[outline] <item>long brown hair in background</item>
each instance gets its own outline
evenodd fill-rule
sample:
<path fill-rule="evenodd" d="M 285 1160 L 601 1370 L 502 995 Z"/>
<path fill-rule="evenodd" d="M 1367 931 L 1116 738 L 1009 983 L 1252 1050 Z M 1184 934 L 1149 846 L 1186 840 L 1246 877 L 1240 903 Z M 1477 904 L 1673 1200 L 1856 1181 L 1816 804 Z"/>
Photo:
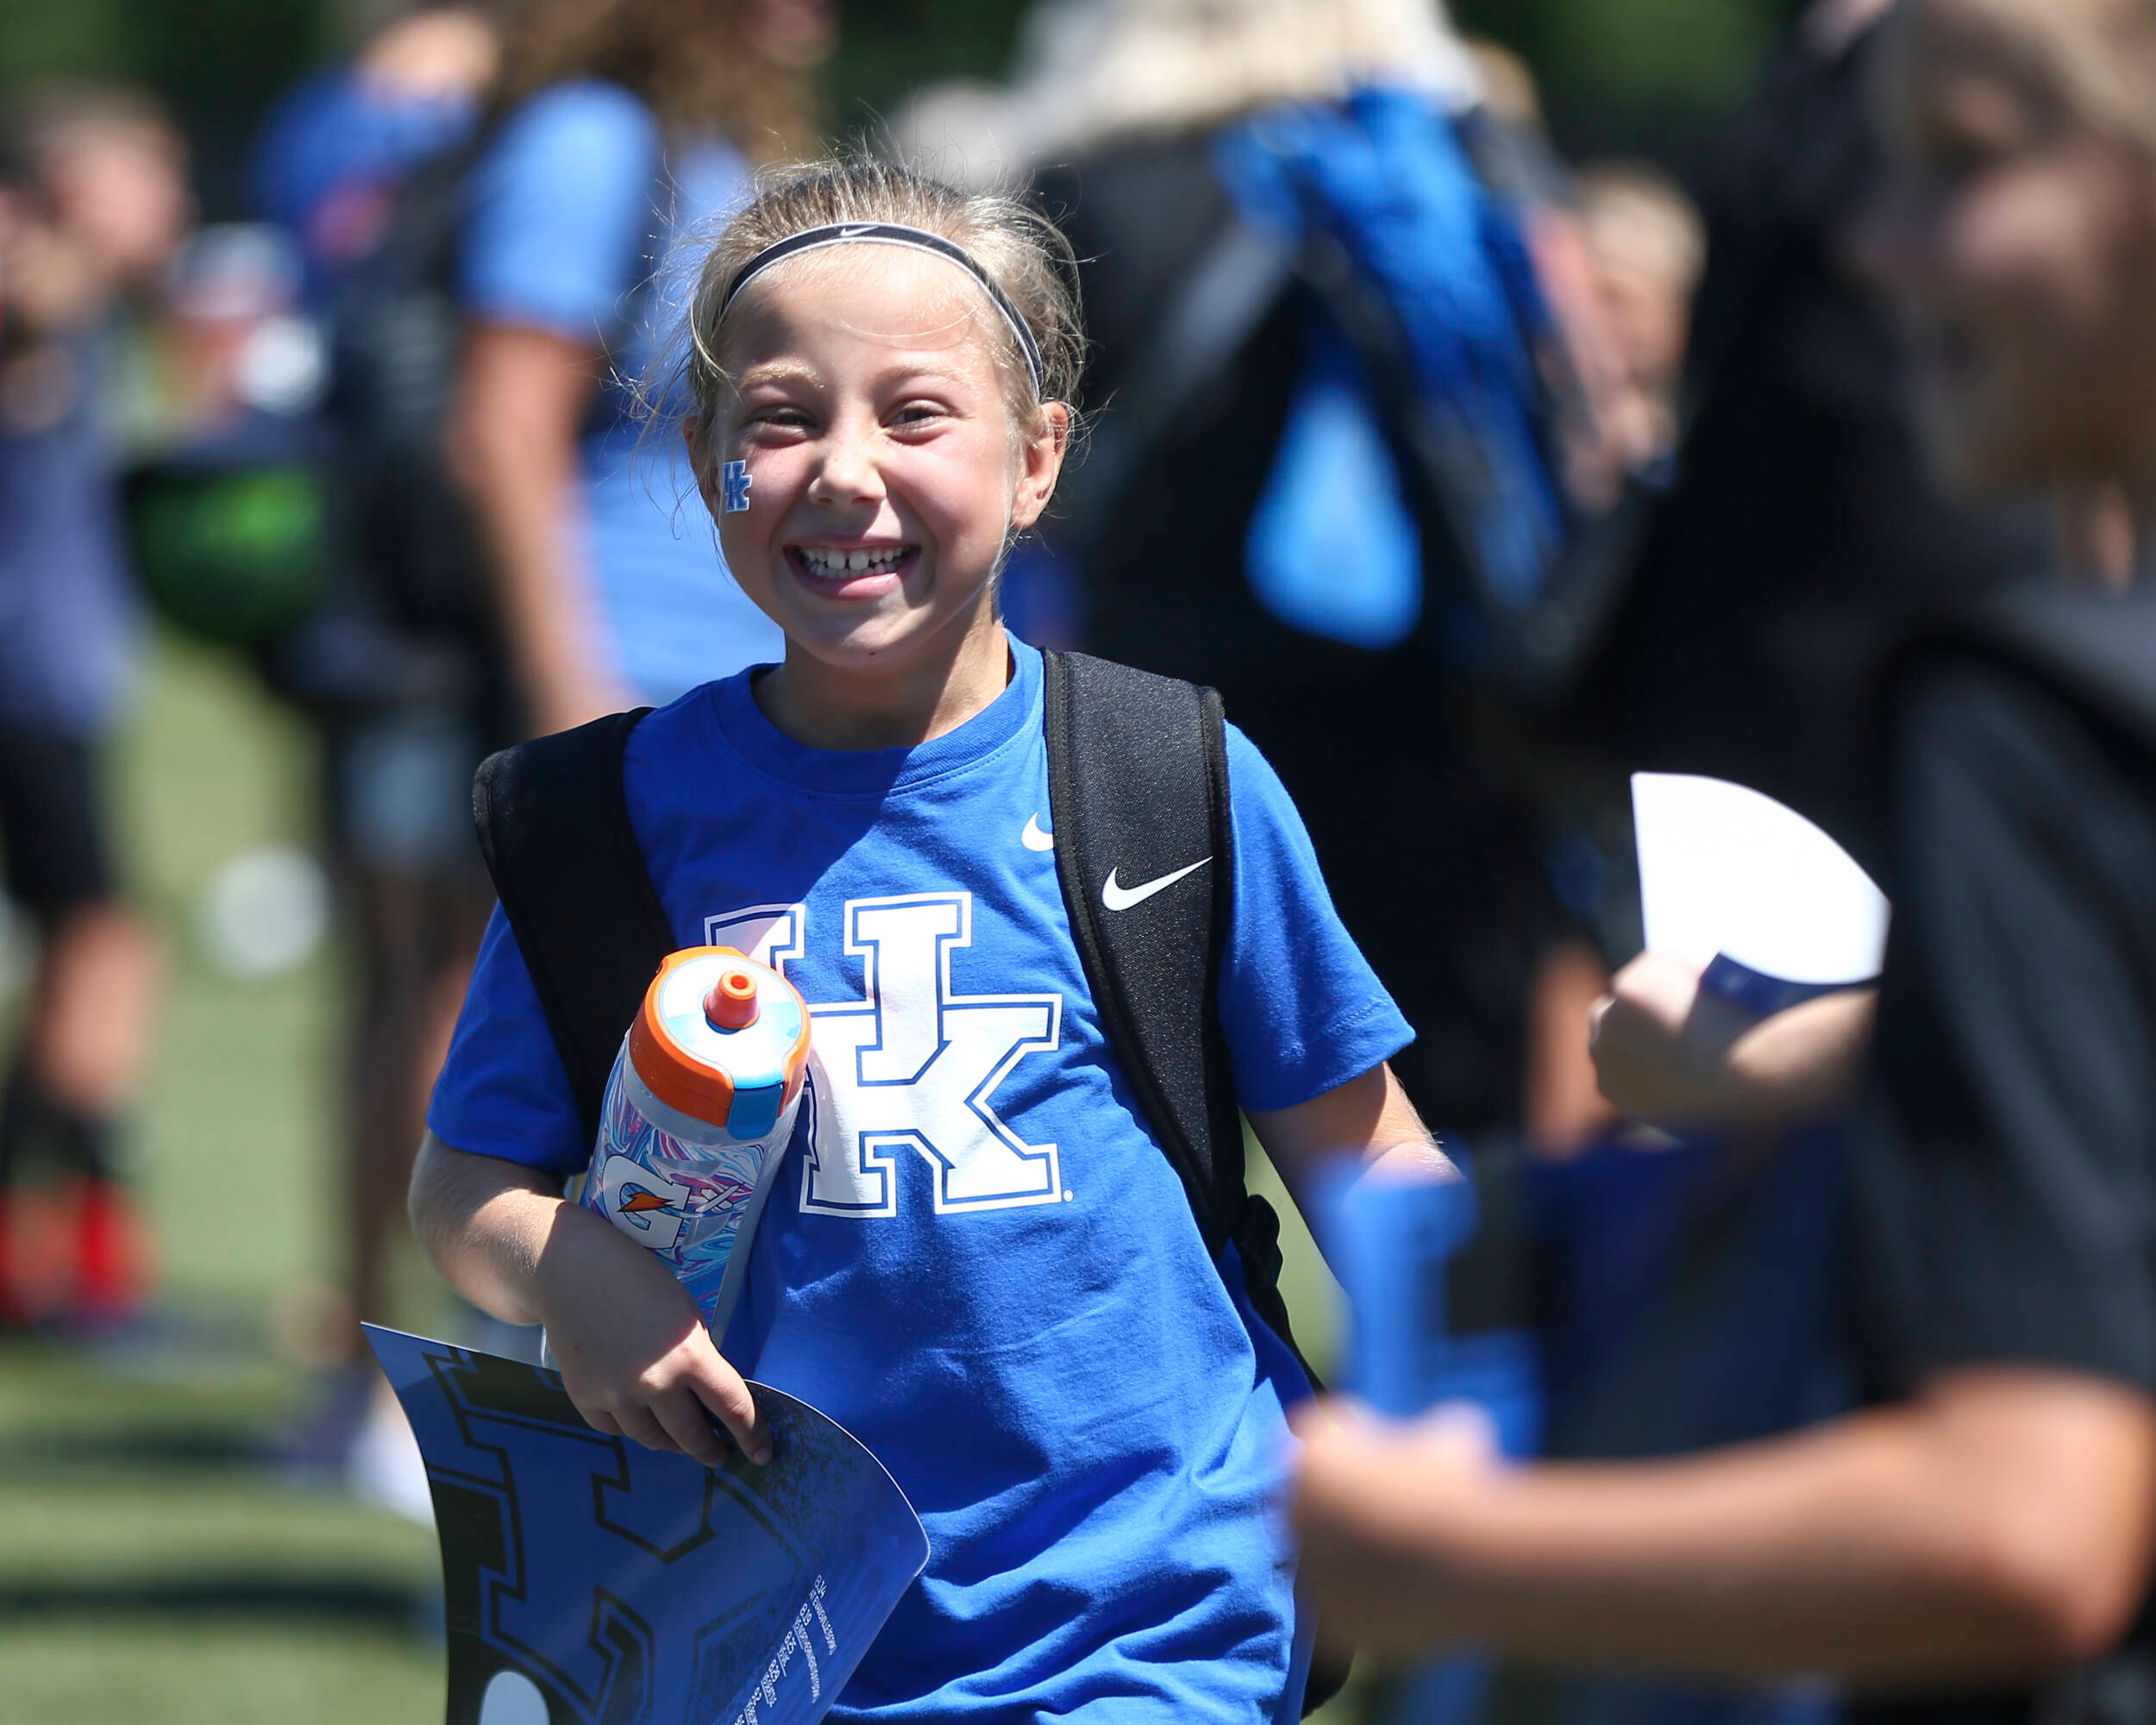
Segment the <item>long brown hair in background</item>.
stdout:
<path fill-rule="evenodd" d="M 812 69 L 778 66 L 759 49 L 753 24 L 758 0 L 515 0 L 505 10 L 505 38 L 501 76 L 493 95 L 498 110 L 508 110 L 550 85 L 580 78 L 597 78 L 623 85 L 649 105 L 665 132 L 673 136 L 716 131 L 758 165 L 815 154 L 821 129 L 821 85 Z"/>

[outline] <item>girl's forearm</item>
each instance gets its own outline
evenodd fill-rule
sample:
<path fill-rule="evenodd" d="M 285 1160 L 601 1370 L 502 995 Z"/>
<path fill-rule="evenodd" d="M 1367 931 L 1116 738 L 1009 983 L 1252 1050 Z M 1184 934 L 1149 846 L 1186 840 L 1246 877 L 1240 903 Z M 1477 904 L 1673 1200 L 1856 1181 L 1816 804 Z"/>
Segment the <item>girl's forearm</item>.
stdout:
<path fill-rule="evenodd" d="M 539 1288 L 542 1258 L 567 1206 L 548 1177 L 501 1159 L 458 1151 L 428 1132 L 415 1165 L 408 1207 L 414 1232 L 429 1258 L 459 1294 L 504 1321 L 523 1325 L 540 1323 Z"/>

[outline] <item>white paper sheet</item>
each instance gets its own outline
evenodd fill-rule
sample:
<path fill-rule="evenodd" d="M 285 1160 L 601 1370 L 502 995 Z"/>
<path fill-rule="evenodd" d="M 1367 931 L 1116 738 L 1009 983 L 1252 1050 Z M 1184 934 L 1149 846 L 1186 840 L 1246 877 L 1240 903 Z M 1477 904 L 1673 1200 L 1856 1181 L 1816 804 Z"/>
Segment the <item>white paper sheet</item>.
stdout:
<path fill-rule="evenodd" d="M 1704 968 L 1719 953 L 1767 976 L 1797 984 L 1839 984 L 1869 981 L 1880 971 L 1890 907 L 1875 883 L 1843 849 L 1812 822 L 1758 791 L 1702 775 L 1634 774 L 1632 784 L 1645 938 L 1648 950 L 1677 954 Z"/>

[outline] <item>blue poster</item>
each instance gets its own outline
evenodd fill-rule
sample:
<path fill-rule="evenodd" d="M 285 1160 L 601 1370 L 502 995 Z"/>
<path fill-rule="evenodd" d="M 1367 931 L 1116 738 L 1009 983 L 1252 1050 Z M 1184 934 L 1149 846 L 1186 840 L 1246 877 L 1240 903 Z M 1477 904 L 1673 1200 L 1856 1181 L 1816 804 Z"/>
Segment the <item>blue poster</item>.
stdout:
<path fill-rule="evenodd" d="M 369 1325 L 367 1335 L 410 1421 L 424 1458 L 442 1549 L 448 1649 L 448 1725 L 812 1725 L 824 1716 L 929 1554 L 924 1532 L 899 1490 L 867 1448 L 816 1409 L 765 1385 L 750 1386 L 774 1438 L 774 1460 L 760 1469 L 737 1456 L 718 1470 L 592 1431 L 576 1412 L 555 1371 Z"/>

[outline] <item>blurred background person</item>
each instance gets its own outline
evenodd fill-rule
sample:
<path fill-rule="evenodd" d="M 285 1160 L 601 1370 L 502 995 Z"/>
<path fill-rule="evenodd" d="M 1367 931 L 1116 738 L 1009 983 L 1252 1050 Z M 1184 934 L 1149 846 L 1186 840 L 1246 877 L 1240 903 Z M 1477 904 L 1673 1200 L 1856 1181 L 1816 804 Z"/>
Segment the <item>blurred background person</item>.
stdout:
<path fill-rule="evenodd" d="M 676 518 L 687 480 L 673 448 L 640 449 L 629 396 L 671 330 L 674 285 L 654 275 L 681 230 L 724 218 L 755 163 L 799 150 L 816 136 L 815 69 L 830 49 L 831 18 L 819 0 L 744 0 L 737 5 L 532 0 L 504 9 L 425 5 L 391 20 L 348 66 L 304 85 L 272 125 L 257 172 L 268 202 L 300 235 L 334 334 L 329 423 L 354 580 L 272 654 L 272 673 L 326 722 L 333 835 L 357 915 L 368 988 L 354 1034 L 348 1197 L 349 1271 L 328 1330 L 334 1367 L 292 1459 L 342 1472 L 366 1493 L 410 1500 L 416 1484 L 397 1413 L 361 1345 L 357 1320 L 379 1314 L 420 1118 L 492 901 L 470 827 L 470 779 L 484 753 L 520 733 L 678 693 L 710 669 L 711 641 L 731 664 L 777 655 L 775 634 L 727 578 L 709 534 Z"/>
<path fill-rule="evenodd" d="M 2040 510 L 1950 499 L 1924 464 L 1907 403 L 1908 355 L 1888 313 L 1857 278 L 1846 254 L 1848 224 L 1879 182 L 1879 145 L 1865 100 L 1890 0 L 1821 0 L 1789 34 L 1741 117 L 1707 158 L 1699 185 L 1708 229 L 1708 263 L 1693 315 L 1680 407 L 1685 430 L 1673 489 L 1651 524 L 1614 623 L 1573 699 L 1568 729 L 1583 751 L 1627 769 L 1706 773 L 1753 787 L 1805 813 L 1868 863 L 1875 856 L 1868 780 L 1876 761 L 1865 701 L 1879 660 L 1914 618 L 1972 586 L 2021 580 L 2049 554 L 2049 530 Z"/>
<path fill-rule="evenodd" d="M 467 139 L 500 63 L 499 7 L 422 0 L 398 9 L 348 59 L 310 75 L 279 100 L 266 120 L 252 154 L 253 193 L 260 214 L 290 231 L 301 244 L 310 296 L 319 304 L 331 298 L 342 277 L 379 248 L 393 214 L 398 191 L 414 166 Z"/>
<path fill-rule="evenodd" d="M 116 86 L 57 84 L 17 92 L 0 125 L 0 827 L 9 894 L 37 919 L 42 947 L 0 1103 L 0 1326 L 54 1314 L 66 1323 L 107 1329 L 136 1314 L 148 1290 L 146 1242 L 124 1192 L 118 1136 L 146 1065 L 160 964 L 156 941 L 125 901 L 115 866 L 99 777 L 101 754 L 135 687 L 139 626 L 119 514 L 119 455 L 110 417 L 115 329 L 127 297 L 152 288 L 191 221 L 183 146 L 160 109 L 140 92 Z M 23 1287 L 10 1254 L 25 1220 L 10 1201 L 34 1155 L 47 1157 L 70 1185 L 72 1245 L 56 1313 L 37 1310 L 54 1290 Z"/>
<path fill-rule="evenodd" d="M 2147 1596 L 2156 1544 L 2156 1217 L 2150 1213 L 2156 940 L 2145 908 L 2156 848 L 2156 600 L 2144 551 L 2124 593 L 2048 583 L 1952 611 L 1897 647 L 1883 682 L 1883 856 L 1896 913 L 1879 995 L 1866 1127 L 1853 1155 L 1851 1264 L 1872 1408 L 1795 1436 L 1662 1464 L 1492 1471 L 1484 1446 L 1460 1427 L 1310 1428 L 1300 1505 L 1310 1580 L 1376 1645 L 1421 1646 L 1457 1636 L 1535 1658 L 1745 1675 L 1820 1672 L 1886 1695 L 1856 1707 L 1859 1717 L 2139 1722 L 2156 1716 Z M 1942 465 L 1965 485 L 1995 494 L 2059 487 L 2074 513 L 2125 502 L 2144 547 L 2156 508 L 2156 13 L 2139 0 L 1912 0 L 1884 44 L 1893 178 L 1864 234 L 1867 260 L 1908 313 L 1923 418 Z M 1848 1039 L 1827 1036 L 1800 1063 L 1833 1073 Z"/>
<path fill-rule="evenodd" d="M 1493 583 L 1518 600 L 1537 590 L 1584 491 L 1608 496 L 1652 444 L 1593 307 L 1533 278 L 1555 169 L 1481 105 L 1476 65 L 1438 5 L 1421 0 L 1238 0 L 1233 4 L 1060 0 L 1029 12 L 1011 88 L 931 91 L 898 125 L 900 144 L 940 172 L 1030 179 L 1075 242 L 1095 348 L 1087 392 L 1099 414 L 1088 460 L 1069 479 L 1039 556 L 1014 564 L 1009 593 L 1016 627 L 1077 640 L 1106 656 L 1212 685 L 1276 764 L 1309 825 L 1337 902 L 1419 1031 L 1399 1070 L 1424 1117 L 1470 1140 L 1517 1133 L 1525 1115 L 1561 1137 L 1601 1112 L 1573 1037 L 1556 1063 L 1531 1057 L 1530 1001 L 1545 959 L 1577 937 L 1547 867 L 1550 835 L 1532 790 L 1481 721 L 1470 667 L 1509 601 L 1484 601 Z M 1425 411 L 1470 423 L 1499 480 L 1482 518 L 1462 524 L 1416 454 L 1414 422 Z M 1430 408 L 1387 387 L 1437 349 L 1483 381 Z M 1604 973 L 1591 957 L 1563 1020 L 1600 991 Z M 1384 195 L 1395 228 L 1358 227 Z"/>
<path fill-rule="evenodd" d="M 1655 439 L 1672 449 L 1677 439 L 1679 396 L 1694 294 L 1705 264 L 1706 238 L 1699 212 L 1689 197 L 1670 176 L 1645 162 L 1590 164 L 1574 178 L 1573 191 L 1601 314 L 1628 380 L 1652 417 Z"/>
<path fill-rule="evenodd" d="M 317 724 L 323 746 L 323 825 L 340 902 L 354 938 L 361 983 L 350 1024 L 342 1136 L 342 1276 L 321 1308 L 304 1303 L 289 1322 L 302 1352 L 324 1372 L 312 1407 L 279 1447 L 285 1465 L 416 1511 L 425 1500 L 396 1408 L 361 1339 L 360 1320 L 385 1316 L 387 1276 L 422 1112 L 492 900 L 470 828 L 470 784 L 479 759 L 517 734 L 481 554 L 448 478 L 442 437 L 455 364 L 458 308 L 453 257 L 477 124 L 501 57 L 496 14 L 473 5 L 421 3 L 396 12 L 346 61 L 310 76 L 277 104 L 255 144 L 253 176 L 259 208 L 291 235 L 330 358 L 317 460 L 334 521 L 331 584 L 321 600 L 259 654 L 269 683 Z"/>
<path fill-rule="evenodd" d="M 467 325 L 450 426 L 454 458 L 490 555 L 499 621 L 529 725 L 546 732 L 642 701 L 662 704 L 709 677 L 780 656 L 780 637 L 725 574 L 710 532 L 677 516 L 690 484 L 680 450 L 655 448 L 640 467 L 629 388 L 678 322 L 681 283 L 668 283 L 662 266 L 680 230 L 719 219 L 739 200 L 754 165 L 801 154 L 818 136 L 817 70 L 833 47 L 837 17 L 831 0 L 530 0 L 508 34 L 486 145 L 473 171 L 459 268 Z"/>

